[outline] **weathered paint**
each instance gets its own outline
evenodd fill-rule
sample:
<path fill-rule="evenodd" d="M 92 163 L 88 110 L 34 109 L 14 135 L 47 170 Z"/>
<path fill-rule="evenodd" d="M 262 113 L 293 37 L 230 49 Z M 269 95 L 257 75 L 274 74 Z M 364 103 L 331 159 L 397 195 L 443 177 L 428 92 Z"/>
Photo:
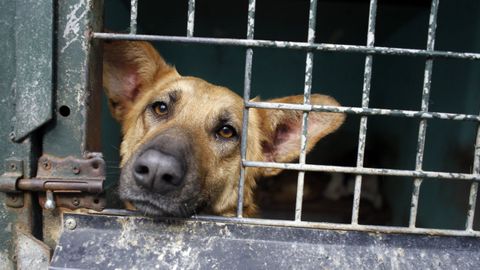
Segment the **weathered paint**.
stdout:
<path fill-rule="evenodd" d="M 188 3 L 187 23 L 187 37 L 193 37 L 194 31 L 195 10 L 195 0 L 189 0 Z"/>
<path fill-rule="evenodd" d="M 243 97 L 245 105 L 250 100 L 251 84 L 252 67 L 253 57 L 253 48 L 247 48 L 246 51 L 245 72 L 244 81 L 244 95 Z M 243 112 L 242 126 L 241 147 L 241 160 L 246 160 L 247 150 L 248 125 L 249 111 L 247 106 L 245 106 Z M 237 210 L 236 217 L 243 217 L 243 200 L 245 177 L 245 166 L 240 163 L 241 167 L 238 188 Z M 256 4 L 255 0 L 249 0 L 248 10 L 247 29 L 247 39 L 253 40 L 254 36 L 255 12 L 255 8 Z"/>
<path fill-rule="evenodd" d="M 73 268 L 78 269 L 272 269 L 370 269 L 375 268 L 384 269 L 477 269 L 480 265 L 480 259 L 477 255 L 480 244 L 480 238 L 459 237 L 419 236 L 324 230 L 243 224 L 230 222 L 225 223 L 196 220 L 162 220 L 154 221 L 146 218 L 136 217 L 90 216 L 69 214 L 65 219 L 74 218 L 77 226 L 72 230 L 65 229 L 53 256 L 51 269 Z"/>
<path fill-rule="evenodd" d="M 47 269 L 49 265 L 51 253 L 50 252 L 50 248 L 42 242 L 28 234 L 21 232 L 17 233 L 16 245 L 17 265 L 17 269 Z"/>
<path fill-rule="evenodd" d="M 137 32 L 137 24 L 138 6 L 138 0 L 131 0 L 130 5 L 131 5 L 130 14 L 130 34 L 136 34 Z"/>
<path fill-rule="evenodd" d="M 91 33 L 102 29 L 103 1 L 91 0 L 67 0 L 56 2 L 55 41 L 55 56 L 56 74 L 54 83 L 55 97 L 54 121 L 51 122 L 43 137 L 42 147 L 43 153 L 60 158 L 70 156 L 80 160 L 88 157 L 90 152 L 94 152 L 100 149 L 100 114 L 101 80 L 101 56 L 102 52 L 98 46 L 100 41 L 92 40 Z M 43 226 L 44 241 L 52 247 L 58 239 L 58 227 L 52 226 Z M 44 224 L 58 224 L 60 217 L 52 209 L 44 212 Z"/>
<path fill-rule="evenodd" d="M 362 95 L 362 109 L 368 108 L 369 104 L 373 62 L 373 56 L 370 54 L 366 56 L 365 61 L 364 75 Z M 368 120 L 367 116 L 362 116 L 360 120 L 360 124 L 358 142 L 356 168 L 363 168 L 367 131 L 367 126 Z M 371 49 L 374 45 L 375 37 L 375 29 L 377 6 L 377 0 L 370 0 L 367 38 L 367 47 Z M 358 174 L 355 178 L 352 212 L 352 216 L 351 220 L 352 224 L 358 224 L 358 220 L 360 203 L 362 180 L 362 175 Z"/>
<path fill-rule="evenodd" d="M 17 99 L 33 89 L 35 85 L 45 90 L 43 82 L 34 83 L 40 74 L 34 72 L 36 60 L 30 63 L 22 63 L 30 58 L 17 50 L 22 47 L 33 54 L 37 48 L 29 48 L 37 42 L 30 40 L 25 44 L 17 44 L 16 41 L 22 41 L 30 31 L 26 28 L 43 29 L 41 25 L 26 25 L 32 21 L 24 16 L 37 16 L 40 20 L 43 12 L 48 12 L 48 7 L 51 6 L 51 1 L 42 1 L 46 9 L 38 6 L 40 2 L 25 0 L 17 1 L 0 1 L 0 32 L 2 36 L 0 43 L 0 50 L 3 54 L 0 63 L 0 114 L 3 118 L 0 122 L 0 176 L 5 173 L 5 160 L 13 160 L 20 161 L 23 165 L 22 176 L 31 177 L 37 152 L 38 142 L 30 131 L 38 127 L 48 116 L 48 104 L 43 104 L 47 109 L 41 112 L 36 110 L 35 105 L 20 102 L 16 110 Z M 7 198 L 6 193 L 0 193 L 0 264 L 3 269 L 13 269 L 15 265 L 15 259 L 14 244 L 18 230 L 28 233 L 32 231 L 32 207 L 31 193 L 22 194 L 24 208 L 10 208 L 6 206 Z M 39 118 L 27 120 L 28 116 L 17 119 L 16 113 L 21 111 L 21 105 L 27 110 L 25 114 L 29 114 L 28 109 L 32 109 L 42 114 Z M 49 80 L 48 73 L 45 68 L 48 62 L 47 58 L 36 59 L 42 63 L 39 72 L 47 72 L 45 80 Z M 25 121 L 32 123 L 34 128 L 28 127 L 16 127 L 16 121 Z M 27 74 L 29 69 L 32 73 L 23 78 L 17 77 Z M 29 134 L 26 138 L 19 140 L 23 134 Z M 40 13 L 32 14 L 27 8 Z M 26 101 L 36 100 L 29 97 Z M 43 37 L 34 35 L 34 39 Z M 49 23 L 47 18 L 44 23 Z M 46 49 L 41 47 L 39 51 Z M 32 65 L 29 68 L 26 64 Z M 50 38 L 45 37 L 45 41 Z M 43 41 L 39 43 L 45 45 Z M 17 71 L 22 72 L 17 75 Z M 38 23 L 44 22 L 39 20 Z"/>
<path fill-rule="evenodd" d="M 251 102 L 246 103 L 246 106 L 252 108 L 273 109 L 296 110 L 326 112 L 331 112 L 370 116 L 372 115 L 387 116 L 411 118 L 430 119 L 437 119 L 461 121 L 473 121 L 480 122 L 480 116 L 476 115 L 458 114 L 453 113 L 433 112 L 413 111 L 405 110 L 370 108 L 351 107 L 339 106 L 314 105 L 279 103 L 257 102 Z"/>
<path fill-rule="evenodd" d="M 56 24 L 57 33 L 56 38 L 56 79 L 54 83 L 56 92 L 55 120 L 44 136 L 43 152 L 59 157 L 71 156 L 84 157 L 87 150 L 94 151 L 99 141 L 98 122 L 97 117 L 90 117 L 90 115 L 98 115 L 100 107 L 96 99 L 101 93 L 100 78 L 101 62 L 95 60 L 100 58 L 101 50 L 91 50 L 98 42 L 91 42 L 91 31 L 101 29 L 102 23 L 101 19 L 103 1 L 81 0 L 70 0 L 68 1 L 60 1 L 56 6 L 58 14 Z M 62 107 L 70 113 L 62 115 L 59 109 Z"/>
<path fill-rule="evenodd" d="M 360 174 L 392 176 L 412 177 L 417 178 L 447 179 L 480 181 L 480 175 L 476 174 L 457 173 L 416 170 L 403 170 L 393 169 L 357 167 L 323 165 L 288 163 L 262 162 L 254 161 L 243 161 L 243 165 L 247 167 L 256 167 L 273 168 L 287 170 L 311 171 L 331 172 L 353 174 Z"/>
<path fill-rule="evenodd" d="M 425 64 L 423 88 L 421 104 L 421 112 L 427 112 L 428 110 L 430 93 L 432 76 L 433 63 L 433 59 L 427 59 Z M 437 23 L 438 5 L 440 0 L 433 0 L 432 2 L 429 20 L 427 43 L 427 51 L 434 51 L 434 47 Z M 420 122 L 417 143 L 415 170 L 422 170 L 427 124 L 427 120 L 423 118 Z M 410 210 L 409 227 L 416 227 L 416 221 L 418 206 L 421 185 L 423 179 L 419 178 L 414 179 Z"/>
<path fill-rule="evenodd" d="M 350 45 L 322 43 L 309 44 L 308 42 L 296 42 L 280 41 L 260 40 L 221 38 L 190 37 L 176 36 L 148 35 L 142 35 L 120 34 L 96 32 L 92 36 L 97 39 L 118 40 L 139 40 L 178 43 L 202 44 L 211 45 L 237 46 L 244 47 L 273 48 L 278 48 L 302 50 L 312 50 L 329 52 L 342 52 L 357 53 L 379 55 L 388 55 L 411 56 L 423 57 L 446 58 L 454 58 L 476 60 L 480 60 L 480 53 L 441 51 L 434 51 L 430 52 L 426 50 L 418 49 L 397 48 L 376 46 L 372 47 L 357 45 Z"/>
<path fill-rule="evenodd" d="M 20 141 L 32 132 L 47 122 L 52 118 L 52 94 L 53 58 L 52 54 L 53 36 L 53 1 L 29 1 L 23 0 L 17 2 L 16 6 L 15 41 L 16 75 L 15 121 L 13 122 L 14 128 L 12 135 L 16 141 Z"/>
<path fill-rule="evenodd" d="M 467 212 L 466 226 L 466 230 L 473 230 L 474 217 L 478 192 L 478 182 L 472 182 L 469 195 L 469 204 Z M 480 176 L 480 123 L 477 127 L 477 133 L 474 152 L 474 158 L 473 165 L 472 174 Z"/>
<path fill-rule="evenodd" d="M 310 105 L 312 82 L 313 60 L 314 56 L 313 52 L 309 51 L 306 56 L 304 83 L 304 94 L 303 105 Z M 305 171 L 299 171 L 298 173 L 296 193 L 295 214 L 295 220 L 300 221 L 302 214 L 302 209 L 304 186 Z M 308 125 L 308 111 L 303 111 L 301 128 L 299 164 L 305 164 L 306 160 L 306 150 L 308 135 L 307 137 Z M 311 0 L 309 10 L 308 32 L 307 41 L 309 44 L 313 44 L 315 39 L 315 34 L 317 10 L 317 0 Z"/>

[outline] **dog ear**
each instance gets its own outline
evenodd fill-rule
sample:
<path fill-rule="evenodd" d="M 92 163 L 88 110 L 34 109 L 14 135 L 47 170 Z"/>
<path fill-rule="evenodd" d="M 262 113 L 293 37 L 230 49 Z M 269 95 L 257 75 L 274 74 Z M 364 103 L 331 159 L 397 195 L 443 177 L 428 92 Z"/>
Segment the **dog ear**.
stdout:
<path fill-rule="evenodd" d="M 124 114 L 129 108 L 145 87 L 151 84 L 156 80 L 172 75 L 179 76 L 175 69 L 167 64 L 150 43 L 141 41 L 111 41 L 109 42 L 104 42 L 103 69 L 103 85 L 107 94 L 112 115 L 120 122 L 123 118 Z"/>
<path fill-rule="evenodd" d="M 260 127 L 264 133 L 264 138 L 261 143 L 264 160 L 268 162 L 289 162 L 299 157 L 300 153 L 300 148 L 302 128 L 303 111 L 285 110 L 259 110 Z M 307 142 L 306 149 L 308 153 L 320 139 L 338 129 L 344 121 L 345 115 L 341 113 L 319 112 L 310 112 L 308 119 Z M 313 94 L 311 97 L 311 104 L 335 106 L 341 106 L 336 100 L 328 96 Z M 270 100 L 267 102 L 280 103 L 286 103 L 299 104 L 303 103 L 303 94 L 296 96 L 292 96 Z M 265 169 L 263 174 L 266 176 L 272 176 L 277 174 L 282 170 L 278 169 Z"/>

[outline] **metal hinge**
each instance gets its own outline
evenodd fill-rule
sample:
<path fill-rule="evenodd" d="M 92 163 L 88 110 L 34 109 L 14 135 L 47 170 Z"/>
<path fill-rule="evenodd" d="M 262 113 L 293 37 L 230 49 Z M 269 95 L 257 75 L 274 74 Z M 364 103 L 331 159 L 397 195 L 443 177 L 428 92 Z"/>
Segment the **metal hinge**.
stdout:
<path fill-rule="evenodd" d="M 0 191 L 9 193 L 23 191 L 32 191 L 45 192 L 44 194 L 40 194 L 39 199 L 43 207 L 47 209 L 53 209 L 58 206 L 72 209 L 81 208 L 86 208 L 98 210 L 104 209 L 105 201 L 100 195 L 103 191 L 103 182 L 105 179 L 105 163 L 100 153 L 90 153 L 86 159 L 80 159 L 73 157 L 60 158 L 44 155 L 39 158 L 37 173 L 36 178 L 22 178 L 23 172 L 22 163 L 17 161 L 11 160 L 6 161 L 6 169 L 4 174 L 0 176 Z M 17 170 L 12 170 L 16 166 Z"/>

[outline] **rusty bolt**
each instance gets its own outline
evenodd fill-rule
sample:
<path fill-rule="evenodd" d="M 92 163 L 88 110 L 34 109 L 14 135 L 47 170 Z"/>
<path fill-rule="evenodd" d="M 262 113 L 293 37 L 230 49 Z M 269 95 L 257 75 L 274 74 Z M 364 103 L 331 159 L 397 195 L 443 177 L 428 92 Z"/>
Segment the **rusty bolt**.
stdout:
<path fill-rule="evenodd" d="M 72 199 L 72 204 L 75 206 L 79 206 L 80 202 L 80 200 L 79 199 L 75 197 L 75 198 Z"/>
<path fill-rule="evenodd" d="M 72 172 L 75 174 L 79 174 L 80 172 L 80 168 L 76 165 L 75 164 L 72 168 Z"/>
<path fill-rule="evenodd" d="M 47 159 L 43 159 L 42 161 L 42 165 L 43 169 L 48 170 L 52 169 L 51 168 L 51 162 Z"/>
<path fill-rule="evenodd" d="M 65 227 L 70 230 L 74 230 L 75 229 L 77 225 L 75 219 L 73 218 L 67 218 L 65 221 Z"/>
<path fill-rule="evenodd" d="M 17 167 L 15 163 L 11 163 L 9 166 L 10 170 L 12 171 L 16 171 L 17 169 Z"/>

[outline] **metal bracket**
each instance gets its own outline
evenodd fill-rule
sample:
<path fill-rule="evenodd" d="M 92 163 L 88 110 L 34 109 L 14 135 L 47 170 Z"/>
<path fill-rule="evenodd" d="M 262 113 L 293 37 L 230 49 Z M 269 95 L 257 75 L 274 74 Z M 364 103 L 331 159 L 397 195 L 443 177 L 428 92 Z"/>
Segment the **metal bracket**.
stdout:
<path fill-rule="evenodd" d="M 5 172 L 0 177 L 0 191 L 7 192 L 18 192 L 16 186 L 18 179 L 20 179 L 23 175 L 23 161 L 19 160 L 11 159 L 7 159 L 9 160 L 5 160 Z"/>
<path fill-rule="evenodd" d="M 20 207 L 24 205 L 19 198 L 19 191 L 41 191 L 46 192 L 46 196 L 40 194 L 39 199 L 42 206 L 47 209 L 53 209 L 58 206 L 72 209 L 81 208 L 87 208 L 97 210 L 102 210 L 105 206 L 105 200 L 99 195 L 103 190 L 103 182 L 105 179 L 105 163 L 101 153 L 90 153 L 86 159 L 80 159 L 73 157 L 60 158 L 44 155 L 39 159 L 38 166 L 37 177 L 28 179 L 23 178 L 23 165 L 22 161 L 12 160 L 7 160 L 5 173 L 0 178 L 0 191 L 7 192 L 11 196 L 7 196 L 7 205 L 14 207 Z"/>
<path fill-rule="evenodd" d="M 60 158 L 44 155 L 39 159 L 37 177 L 33 179 L 21 179 L 18 184 L 19 188 L 25 190 L 46 191 L 46 195 L 40 195 L 39 200 L 42 206 L 47 209 L 53 209 L 56 207 L 65 207 L 70 209 L 83 208 L 87 208 L 97 210 L 102 210 L 105 206 L 105 200 L 99 195 L 103 190 L 103 182 L 105 179 L 105 163 L 101 153 L 90 153 L 86 159 L 80 159 L 73 157 Z"/>
<path fill-rule="evenodd" d="M 23 175 L 23 161 L 14 159 L 7 159 L 5 162 L 5 172 L 0 177 L 0 191 L 7 192 L 6 200 L 5 202 L 7 206 L 17 208 L 23 206 L 23 195 L 16 189 L 17 182 Z"/>

